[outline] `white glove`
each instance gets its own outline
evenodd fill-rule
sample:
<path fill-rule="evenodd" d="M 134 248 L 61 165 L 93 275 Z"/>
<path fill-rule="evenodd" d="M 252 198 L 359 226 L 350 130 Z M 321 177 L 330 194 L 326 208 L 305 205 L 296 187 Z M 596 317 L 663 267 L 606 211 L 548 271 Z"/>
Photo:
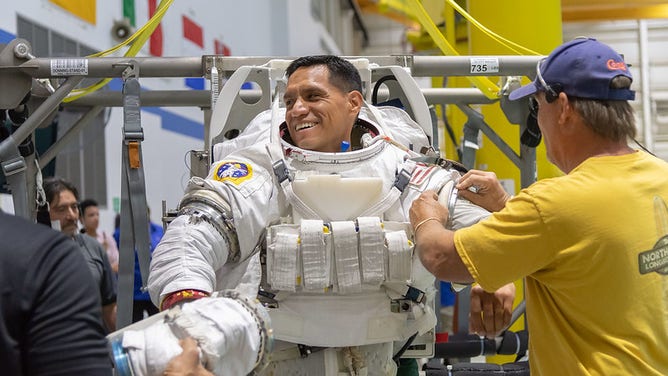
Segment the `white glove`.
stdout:
<path fill-rule="evenodd" d="M 245 375 L 264 365 L 271 350 L 273 339 L 267 312 L 259 303 L 242 297 L 238 292 L 226 291 L 220 297 L 202 298 L 176 307 L 145 320 L 151 320 L 148 326 L 142 327 L 141 322 L 109 335 L 110 339 L 118 339 L 122 334 L 122 347 L 128 355 L 134 374 L 143 376 L 162 375 L 169 360 L 182 352 L 178 338 L 191 337 L 197 341 L 201 352 L 201 360 L 205 368 L 217 375 L 227 374 Z"/>

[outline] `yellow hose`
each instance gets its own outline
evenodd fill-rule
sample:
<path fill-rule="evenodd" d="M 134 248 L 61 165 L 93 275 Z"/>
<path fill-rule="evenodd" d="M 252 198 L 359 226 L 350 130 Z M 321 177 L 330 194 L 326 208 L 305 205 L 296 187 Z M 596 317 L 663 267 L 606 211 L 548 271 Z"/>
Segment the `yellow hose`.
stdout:
<path fill-rule="evenodd" d="M 174 0 L 161 0 L 153 16 L 139 29 L 123 42 L 107 50 L 90 55 L 87 57 L 101 57 L 106 56 L 115 52 L 121 48 L 131 43 L 130 47 L 123 56 L 128 57 L 134 57 L 139 52 L 161 21 L 164 15 Z M 62 102 L 70 102 L 80 98 L 105 86 L 111 79 L 106 77 L 95 84 L 85 88 L 73 90 Z"/>
<path fill-rule="evenodd" d="M 461 56 L 456 50 L 446 39 L 427 13 L 419 0 L 407 0 L 407 4 L 412 14 L 418 21 L 444 55 Z M 491 38 L 509 49 L 515 53 L 520 54 L 519 49 L 533 55 L 539 55 L 538 53 L 506 39 L 494 33 L 478 22 L 453 0 L 446 0 L 446 3 L 450 5 L 473 25 Z M 499 99 L 500 89 L 486 77 L 474 76 L 467 76 L 467 79 L 489 99 Z"/>

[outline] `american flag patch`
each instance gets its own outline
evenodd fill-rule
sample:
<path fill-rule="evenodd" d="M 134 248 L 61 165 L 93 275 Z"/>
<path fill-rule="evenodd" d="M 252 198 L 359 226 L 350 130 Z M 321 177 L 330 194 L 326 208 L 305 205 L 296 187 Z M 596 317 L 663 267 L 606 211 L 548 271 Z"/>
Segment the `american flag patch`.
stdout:
<path fill-rule="evenodd" d="M 409 183 L 413 185 L 419 186 L 429 177 L 431 173 L 437 166 L 429 166 L 422 164 L 416 164 L 415 169 L 414 169 Z"/>

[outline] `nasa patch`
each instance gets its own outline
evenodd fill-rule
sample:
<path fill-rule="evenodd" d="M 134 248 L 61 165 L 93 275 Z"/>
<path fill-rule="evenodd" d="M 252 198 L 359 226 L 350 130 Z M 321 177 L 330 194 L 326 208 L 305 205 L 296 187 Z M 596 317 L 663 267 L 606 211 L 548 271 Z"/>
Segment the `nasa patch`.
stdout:
<path fill-rule="evenodd" d="M 237 185 L 251 178 L 253 174 L 251 166 L 245 163 L 230 161 L 220 162 L 216 168 L 215 173 L 213 177 L 214 180 L 223 182 L 227 181 Z"/>

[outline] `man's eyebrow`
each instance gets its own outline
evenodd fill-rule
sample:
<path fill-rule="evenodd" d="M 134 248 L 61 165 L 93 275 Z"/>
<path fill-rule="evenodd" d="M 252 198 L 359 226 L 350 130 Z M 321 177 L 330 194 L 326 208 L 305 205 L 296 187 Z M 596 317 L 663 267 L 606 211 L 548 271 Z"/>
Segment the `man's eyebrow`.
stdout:
<path fill-rule="evenodd" d="M 306 94 L 322 94 L 327 93 L 327 90 L 321 87 L 317 86 L 311 86 L 303 89 L 302 92 Z"/>

